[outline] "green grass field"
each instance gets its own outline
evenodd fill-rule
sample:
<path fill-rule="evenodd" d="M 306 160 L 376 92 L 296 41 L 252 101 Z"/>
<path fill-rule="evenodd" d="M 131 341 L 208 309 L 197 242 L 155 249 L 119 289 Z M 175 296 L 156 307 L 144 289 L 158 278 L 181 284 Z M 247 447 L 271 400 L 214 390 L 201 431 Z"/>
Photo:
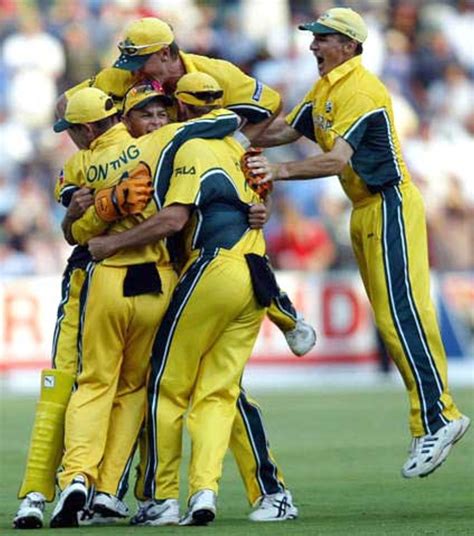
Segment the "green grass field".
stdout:
<path fill-rule="evenodd" d="M 291 522 L 263 524 L 254 524 L 245 519 L 249 510 L 234 462 L 228 456 L 221 485 L 218 518 L 210 528 L 136 528 L 125 525 L 54 530 L 43 529 L 43 533 L 86 535 L 105 534 L 117 536 L 145 531 L 155 531 L 164 536 L 196 530 L 200 536 L 275 535 L 377 535 L 474 535 L 474 429 L 454 449 L 446 463 L 429 478 L 406 481 L 398 474 L 406 455 L 409 439 L 406 423 L 407 406 L 404 394 L 401 389 L 375 392 L 343 392 L 266 394 L 258 397 L 264 410 L 273 450 L 286 476 L 287 483 L 300 510 L 300 519 Z M 11 521 L 17 507 L 16 493 L 20 482 L 34 410 L 34 400 L 30 398 L 2 398 L 1 403 L 1 503 L 0 534 L 12 534 Z M 455 390 L 456 401 L 467 415 L 474 416 L 474 394 L 472 390 Z"/>

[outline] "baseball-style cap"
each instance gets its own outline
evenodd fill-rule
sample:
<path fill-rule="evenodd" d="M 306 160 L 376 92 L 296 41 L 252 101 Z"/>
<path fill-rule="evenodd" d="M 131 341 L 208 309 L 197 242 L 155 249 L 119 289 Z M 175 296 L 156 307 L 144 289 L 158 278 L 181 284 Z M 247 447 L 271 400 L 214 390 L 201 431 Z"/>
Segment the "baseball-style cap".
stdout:
<path fill-rule="evenodd" d="M 123 114 L 125 115 L 132 110 L 136 110 L 144 108 L 150 102 L 156 99 L 160 101 L 166 107 L 171 106 L 173 102 L 172 98 L 168 96 L 162 91 L 154 88 L 152 84 L 146 83 L 142 83 L 131 88 L 125 96 L 123 103 Z"/>
<path fill-rule="evenodd" d="M 118 112 L 111 98 L 105 93 L 97 88 L 90 87 L 81 89 L 74 93 L 68 101 L 66 107 L 64 118 L 60 119 L 54 124 L 53 129 L 57 133 L 65 130 L 76 124 L 92 123 L 113 115 Z"/>
<path fill-rule="evenodd" d="M 179 79 L 174 95 L 179 100 L 185 103 L 200 106 L 212 104 L 217 105 L 222 105 L 223 90 L 215 79 L 211 76 L 205 73 L 199 72 L 193 72 L 185 75 Z"/>
<path fill-rule="evenodd" d="M 329 34 L 340 33 L 362 44 L 366 40 L 368 33 L 367 27 L 362 17 L 356 12 L 349 8 L 331 8 L 322 14 L 316 21 L 300 25 L 298 29 L 310 31 L 315 34 Z"/>
<path fill-rule="evenodd" d="M 121 54 L 117 61 L 114 63 L 114 67 L 131 71 L 136 71 L 143 67 L 150 55 L 171 44 L 174 40 L 174 35 L 170 26 L 165 22 L 157 18 L 151 17 L 146 17 L 130 23 L 126 30 L 124 40 L 117 44 Z"/>

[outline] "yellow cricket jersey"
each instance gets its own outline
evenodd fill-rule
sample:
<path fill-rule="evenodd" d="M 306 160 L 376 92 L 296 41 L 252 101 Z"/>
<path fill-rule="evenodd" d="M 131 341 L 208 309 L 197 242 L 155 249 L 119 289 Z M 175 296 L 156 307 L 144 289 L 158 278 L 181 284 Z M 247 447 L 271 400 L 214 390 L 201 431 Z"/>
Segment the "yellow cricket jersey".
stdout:
<path fill-rule="evenodd" d="M 92 142 L 88 151 L 81 151 L 81 157 L 75 156 L 66 164 L 63 185 L 69 184 L 69 173 L 75 181 L 80 175 L 84 180 L 83 186 L 96 190 L 112 186 L 128 176 L 131 171 L 141 162 L 145 162 L 151 169 L 155 193 L 153 201 L 148 204 L 142 214 L 125 218 L 109 226 L 98 217 L 94 207 L 90 207 L 83 216 L 72 224 L 72 234 L 79 244 L 86 244 L 89 239 L 106 231 L 110 233 L 121 232 L 134 226 L 155 213 L 162 206 L 172 173 L 172 163 L 174 156 L 181 145 L 194 137 L 223 137 L 235 130 L 239 123 L 239 118 L 233 112 L 221 109 L 187 122 L 170 124 L 152 133 L 137 139 L 132 137 L 122 123 L 117 124 Z M 126 249 L 107 259 L 102 263 L 109 265 L 121 266 L 147 262 L 156 262 L 165 263 L 170 261 L 170 254 L 163 241 L 149 246 Z M 81 166 L 81 171 L 76 169 L 77 164 Z"/>
<path fill-rule="evenodd" d="M 259 202 L 259 198 L 246 182 L 240 166 L 240 159 L 244 151 L 235 139 L 228 137 L 222 140 L 205 140 L 196 139 L 186 142 L 176 153 L 171 181 L 165 200 L 165 207 L 176 203 L 195 206 L 194 212 L 184 231 L 186 254 L 189 258 L 196 250 L 213 250 L 223 248 L 239 255 L 250 253 L 265 255 L 265 244 L 262 230 L 250 230 L 248 223 L 248 209 L 250 204 Z"/>
<path fill-rule="evenodd" d="M 180 57 L 187 73 L 199 71 L 208 74 L 215 78 L 224 91 L 223 98 L 223 106 L 234 111 L 252 123 L 257 123 L 271 116 L 279 107 L 281 100 L 278 93 L 266 85 L 242 72 L 239 68 L 229 62 L 198 55 L 180 52 Z M 74 92 L 83 87 L 96 87 L 109 94 L 119 105 L 127 90 L 139 81 L 137 75 L 131 72 L 115 68 L 105 68 L 95 76 L 68 90 L 65 96 L 70 97 Z"/>
<path fill-rule="evenodd" d="M 341 137 L 351 145 L 354 151 L 352 158 L 341 174 L 340 181 L 348 197 L 356 204 L 387 186 L 411 180 L 401 155 L 400 146 L 395 129 L 390 95 L 380 80 L 361 65 L 361 57 L 357 56 L 339 66 L 320 79 L 286 118 L 287 123 L 306 137 L 318 143 L 325 152 L 329 151 L 333 148 L 336 138 Z"/>

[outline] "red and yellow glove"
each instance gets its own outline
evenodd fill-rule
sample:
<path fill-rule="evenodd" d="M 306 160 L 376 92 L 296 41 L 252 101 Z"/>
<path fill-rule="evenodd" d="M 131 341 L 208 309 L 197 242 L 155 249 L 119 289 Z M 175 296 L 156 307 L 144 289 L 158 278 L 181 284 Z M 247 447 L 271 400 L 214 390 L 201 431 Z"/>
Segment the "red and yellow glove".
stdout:
<path fill-rule="evenodd" d="M 250 147 L 241 158 L 241 167 L 248 185 L 264 200 L 273 189 L 273 182 L 271 181 L 264 183 L 260 183 L 259 181 L 266 177 L 262 174 L 255 174 L 248 165 L 248 158 L 260 155 L 264 150 L 261 148 L 256 148 Z"/>
<path fill-rule="evenodd" d="M 113 187 L 103 189 L 97 192 L 95 196 L 94 203 L 97 214 L 103 221 L 112 222 L 125 217 L 129 215 L 142 213 L 152 196 L 154 191 L 152 186 L 151 171 L 148 165 L 144 162 L 140 162 L 136 168 L 130 172 L 129 176 Z"/>

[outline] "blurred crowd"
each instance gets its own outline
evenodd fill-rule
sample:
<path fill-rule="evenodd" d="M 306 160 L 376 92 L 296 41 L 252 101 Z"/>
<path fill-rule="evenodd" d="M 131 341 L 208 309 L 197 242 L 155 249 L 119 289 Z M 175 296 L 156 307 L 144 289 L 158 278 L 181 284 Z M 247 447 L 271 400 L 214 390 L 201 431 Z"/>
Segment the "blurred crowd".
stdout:
<path fill-rule="evenodd" d="M 474 166 L 474 0 L 364 0 L 347 2 L 312 0 L 0 0 L 0 276 L 61 272 L 70 250 L 59 233 L 63 210 L 53 199 L 53 187 L 63 163 L 76 150 L 67 136 L 52 133 L 54 103 L 60 93 L 112 63 L 117 55 L 116 45 L 127 22 L 143 16 L 158 16 L 173 24 L 179 45 L 186 51 L 227 59 L 279 91 L 284 99 L 285 111 L 291 110 L 318 77 L 315 60 L 308 50 L 312 35 L 296 30 L 299 23 L 316 18 L 319 13 L 332 6 L 349 6 L 359 10 L 369 24 L 369 37 L 363 55 L 365 65 L 383 79 L 392 93 L 397 126 L 408 166 L 426 201 L 432 266 L 440 271 L 474 269 L 474 188 L 471 183 Z M 283 269 L 322 270 L 353 266 L 348 227 L 350 207 L 335 177 L 314 181 L 279 183 L 275 186 L 273 214 L 267 229 L 269 249 L 275 267 Z M 266 151 L 270 159 L 282 161 L 306 156 L 318 151 L 312 142 L 301 140 L 295 144 Z"/>

